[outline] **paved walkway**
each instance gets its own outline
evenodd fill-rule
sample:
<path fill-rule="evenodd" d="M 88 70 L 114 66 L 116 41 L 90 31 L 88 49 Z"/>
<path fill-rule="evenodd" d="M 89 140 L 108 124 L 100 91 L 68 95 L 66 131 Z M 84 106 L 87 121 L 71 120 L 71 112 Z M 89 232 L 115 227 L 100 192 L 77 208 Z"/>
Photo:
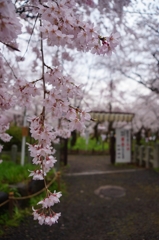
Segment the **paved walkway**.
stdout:
<path fill-rule="evenodd" d="M 89 175 L 108 174 L 116 173 L 133 172 L 138 170 L 142 170 L 141 169 L 129 164 L 120 164 L 113 166 L 110 161 L 110 156 L 96 155 L 91 156 L 89 155 L 69 155 L 68 160 L 68 166 L 65 167 L 64 170 L 65 175 L 70 176 L 78 176 Z"/>
<path fill-rule="evenodd" d="M 66 166 L 64 171 L 68 174 L 70 175 L 72 174 L 74 175 L 80 173 L 80 174 L 85 173 L 83 174 L 88 173 L 88 175 L 92 173 L 93 174 L 108 173 L 112 171 L 129 170 L 127 171 L 134 170 L 132 171 L 142 169 L 137 167 L 130 164 L 115 164 L 117 165 L 113 166 L 110 161 L 110 156 L 106 155 L 69 155 L 68 158 L 68 165 Z"/>
<path fill-rule="evenodd" d="M 54 209 L 62 214 L 58 224 L 51 227 L 47 226 L 40 226 L 30 217 L 26 219 L 18 228 L 7 229 L 6 236 L 1 239 L 15 240 L 20 239 L 37 240 L 55 240 L 140 240 L 159 240 L 159 174 L 152 170 L 147 170 L 139 168 L 133 168 L 129 165 L 123 166 L 111 166 L 108 157 L 100 156 L 81 156 L 69 156 L 68 163 L 70 164 L 66 168 L 62 176 L 62 180 L 66 185 L 66 190 L 63 194 L 60 204 L 55 205 Z M 96 195 L 98 189 L 104 186 L 119 187 L 123 189 L 125 193 L 118 196 L 112 194 L 115 189 L 111 189 L 107 198 L 104 194 Z M 106 172 L 100 175 L 99 172 Z M 81 174 L 86 172 L 90 174 Z"/>

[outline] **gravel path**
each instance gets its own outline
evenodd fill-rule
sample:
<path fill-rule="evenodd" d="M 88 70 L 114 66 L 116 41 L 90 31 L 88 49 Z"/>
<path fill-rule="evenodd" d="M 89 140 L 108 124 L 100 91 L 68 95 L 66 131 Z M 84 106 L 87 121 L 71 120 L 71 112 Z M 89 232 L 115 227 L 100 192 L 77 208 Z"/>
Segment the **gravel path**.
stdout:
<path fill-rule="evenodd" d="M 12 228 L 8 229 L 2 239 L 14 240 L 23 239 L 33 240 L 34 239 L 42 240 L 46 239 L 55 240 L 135 240 L 155 240 L 159 239 L 159 174 L 152 170 L 148 170 L 121 166 L 115 167 L 109 165 L 109 159 L 102 156 L 69 156 L 69 165 L 64 172 L 63 179 L 67 187 L 67 192 L 61 199 L 61 203 L 56 205 L 56 210 L 62 213 L 59 223 L 51 227 L 47 226 L 40 226 L 30 217 L 23 221 L 18 228 Z M 95 190 L 102 186 L 115 186 L 122 187 L 125 191 L 125 196 L 119 197 L 103 197 L 103 198 L 95 194 Z M 82 175 L 71 175 L 71 173 L 92 172 L 97 170 L 97 174 Z M 129 169 L 129 172 L 125 171 L 125 167 Z M 101 173 L 98 171 L 104 171 L 108 173 Z"/>

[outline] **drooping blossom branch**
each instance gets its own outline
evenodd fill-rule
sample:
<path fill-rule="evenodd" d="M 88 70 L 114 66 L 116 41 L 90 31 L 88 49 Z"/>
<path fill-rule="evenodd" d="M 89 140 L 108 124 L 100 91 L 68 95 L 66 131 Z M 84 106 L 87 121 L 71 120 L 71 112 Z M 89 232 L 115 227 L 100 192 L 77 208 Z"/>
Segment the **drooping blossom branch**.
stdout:
<path fill-rule="evenodd" d="M 79 5 L 72 0 L 58 0 L 54 1 L 48 0 L 33 0 L 27 1 L 27 4 L 23 3 L 22 9 L 17 6 L 17 12 L 22 17 L 22 21 L 15 13 L 15 8 L 11 1 L 3 1 L 0 1 L 0 27 L 2 31 L 0 35 L 0 41 L 6 46 L 13 46 L 12 50 L 19 49 L 16 42 L 22 23 L 24 24 L 24 28 L 29 30 L 27 33 L 31 35 L 28 42 L 30 45 L 34 33 L 38 35 L 37 47 L 33 46 L 33 51 L 37 57 L 34 69 L 37 67 L 37 80 L 27 80 L 27 76 L 20 76 L 20 70 L 15 80 L 13 76 L 10 82 L 10 94 L 4 96 L 3 91 L 6 87 L 4 78 L 2 78 L 2 83 L 0 87 L 0 102 L 1 110 L 5 110 L 17 105 L 29 109 L 33 99 L 39 97 L 41 110 L 37 116 L 31 116 L 27 119 L 30 123 L 30 132 L 35 141 L 35 144 L 27 144 L 32 158 L 32 163 L 38 167 L 35 171 L 30 171 L 29 176 L 36 180 L 40 180 L 44 181 L 46 192 L 46 197 L 37 204 L 37 209 L 33 208 L 33 213 L 34 219 L 39 221 L 39 224 L 51 225 L 58 221 L 61 214 L 53 211 L 52 206 L 60 201 L 61 192 L 57 192 L 51 193 L 46 184 L 46 178 L 47 174 L 54 166 L 57 161 L 54 156 L 56 150 L 52 147 L 52 143 L 57 143 L 60 137 L 69 138 L 72 131 L 77 130 L 82 132 L 85 128 L 85 121 L 90 121 L 90 116 L 86 111 L 76 108 L 72 105 L 74 98 L 78 99 L 82 99 L 82 91 L 81 86 L 76 86 L 71 76 L 64 74 L 60 65 L 51 66 L 47 62 L 47 58 L 45 54 L 45 49 L 55 46 L 69 49 L 76 49 L 79 51 L 89 51 L 95 54 L 110 55 L 115 49 L 119 41 L 119 34 L 112 34 L 107 37 L 100 36 L 98 29 L 94 27 L 94 24 L 85 22 L 79 14 Z M 34 22 L 32 32 L 25 24 L 25 20 L 30 17 Z M 5 131 L 3 121 L 0 117 L 1 131 Z M 0 137 L 4 139 L 10 138 L 2 132 Z M 87 4 L 92 5 L 92 1 L 85 1 Z M 20 7 L 22 3 L 18 2 Z M 26 48 L 28 51 L 28 46 Z"/>

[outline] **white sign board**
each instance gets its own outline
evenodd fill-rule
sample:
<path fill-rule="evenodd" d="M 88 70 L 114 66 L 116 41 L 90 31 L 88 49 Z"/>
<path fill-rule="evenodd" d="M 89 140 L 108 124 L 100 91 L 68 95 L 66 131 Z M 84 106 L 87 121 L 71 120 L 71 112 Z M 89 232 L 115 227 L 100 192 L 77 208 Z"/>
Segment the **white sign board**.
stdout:
<path fill-rule="evenodd" d="M 116 163 L 126 163 L 131 162 L 131 132 L 130 130 L 120 129 L 116 129 Z"/>

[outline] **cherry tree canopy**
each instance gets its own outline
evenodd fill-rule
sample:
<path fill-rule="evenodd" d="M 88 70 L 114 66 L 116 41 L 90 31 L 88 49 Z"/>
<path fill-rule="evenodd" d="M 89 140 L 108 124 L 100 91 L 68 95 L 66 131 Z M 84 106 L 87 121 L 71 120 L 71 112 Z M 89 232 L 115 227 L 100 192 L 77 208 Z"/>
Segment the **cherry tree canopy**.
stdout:
<path fill-rule="evenodd" d="M 158 83 L 159 75 L 159 69 L 158 40 L 159 34 L 158 29 L 159 21 L 158 14 L 159 12 L 157 0 L 151 1 L 143 1 L 137 0 L 135 1 L 115 1 L 114 3 L 110 2 L 101 10 L 104 14 L 98 14 L 98 9 L 93 16 L 95 20 L 101 28 L 101 32 L 105 27 L 110 31 L 116 31 L 120 32 L 121 38 L 121 43 L 117 51 L 112 55 L 111 60 L 103 58 L 102 56 L 97 56 L 93 59 L 89 54 L 89 58 L 86 62 L 91 65 L 88 71 L 88 78 L 90 80 L 86 89 L 89 91 L 89 98 L 87 94 L 83 99 L 83 103 L 85 100 L 91 104 L 92 103 L 93 108 L 100 110 L 109 111 L 110 102 L 113 111 L 121 111 L 136 112 L 134 120 L 139 123 L 133 125 L 138 127 L 134 129 L 140 128 L 141 124 L 156 129 L 157 119 L 154 114 L 152 114 L 154 106 L 157 104 L 157 97 L 159 89 Z M 151 99 L 152 104 L 145 106 L 144 101 L 140 99 Z M 147 111 L 147 117 L 143 118 L 142 113 Z M 110 88 L 111 83 L 113 83 L 113 88 Z M 153 115 L 154 120 L 150 119 Z M 110 15 L 114 17 L 114 19 L 110 17 Z M 100 94 L 100 98 L 96 97 Z M 119 2 L 121 3 L 119 8 Z M 80 76 L 82 79 L 82 74 Z M 143 111 L 141 110 L 143 106 Z"/>

